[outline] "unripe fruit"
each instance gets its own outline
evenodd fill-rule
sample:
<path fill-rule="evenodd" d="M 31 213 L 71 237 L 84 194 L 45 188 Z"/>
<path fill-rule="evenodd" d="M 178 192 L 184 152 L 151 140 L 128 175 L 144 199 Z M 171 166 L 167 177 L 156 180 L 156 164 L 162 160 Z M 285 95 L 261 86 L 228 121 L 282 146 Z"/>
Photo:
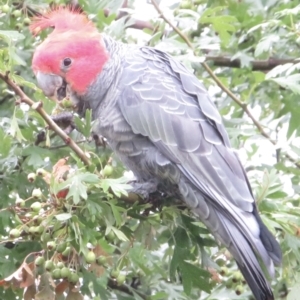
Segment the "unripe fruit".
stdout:
<path fill-rule="evenodd" d="M 223 266 L 223 267 L 220 268 L 220 273 L 223 277 L 224 276 L 228 274 L 228 268 Z"/>
<path fill-rule="evenodd" d="M 16 199 L 15 203 L 18 207 L 22 208 L 25 207 L 25 201 L 23 199 L 19 198 L 17 199 Z"/>
<path fill-rule="evenodd" d="M 33 189 L 32 193 L 32 197 L 37 198 L 35 199 L 40 199 L 42 196 L 43 195 L 41 190 L 38 188 L 34 188 L 36 189 Z"/>
<path fill-rule="evenodd" d="M 21 23 L 16 23 L 15 28 L 17 29 L 15 30 L 21 31 L 23 28 L 23 24 Z"/>
<path fill-rule="evenodd" d="M 40 216 L 37 215 L 33 217 L 33 221 L 35 225 L 40 225 L 43 220 L 44 219 Z"/>
<path fill-rule="evenodd" d="M 63 242 L 63 243 L 58 244 L 56 250 L 58 253 L 63 253 L 65 250 L 67 246 L 67 243 Z"/>
<path fill-rule="evenodd" d="M 117 278 L 120 274 L 120 273 L 119 269 L 114 269 L 110 272 L 110 276 L 113 278 Z"/>
<path fill-rule="evenodd" d="M 10 10 L 10 6 L 6 4 L 2 6 L 1 9 L 3 13 L 8 13 Z"/>
<path fill-rule="evenodd" d="M 219 265 L 217 266 L 221 266 L 220 267 L 225 265 L 226 263 L 226 261 L 224 259 L 220 258 L 216 260 L 216 263 Z"/>
<path fill-rule="evenodd" d="M 29 24 L 30 26 L 31 21 L 30 18 L 26 17 L 26 19 L 25 17 L 23 21 L 24 25 L 28 26 Z"/>
<path fill-rule="evenodd" d="M 45 263 L 45 269 L 48 271 L 52 271 L 54 269 L 54 265 L 53 261 L 49 260 L 48 259 Z"/>
<path fill-rule="evenodd" d="M 47 174 L 47 171 L 41 168 L 39 168 L 36 170 L 36 174 L 39 176 L 43 176 Z"/>
<path fill-rule="evenodd" d="M 63 267 L 61 270 L 61 277 L 64 278 L 68 278 L 70 274 L 70 269 L 66 267 Z"/>
<path fill-rule="evenodd" d="M 50 242 L 51 237 L 50 233 L 46 232 L 42 235 L 41 239 L 43 243 L 44 241 L 46 244 L 49 240 Z"/>
<path fill-rule="evenodd" d="M 106 165 L 102 171 L 103 176 L 108 177 L 112 175 L 113 171 L 113 167 L 110 165 Z"/>
<path fill-rule="evenodd" d="M 67 257 L 70 255 L 71 251 L 71 247 L 66 247 L 66 249 L 62 252 L 62 256 Z"/>
<path fill-rule="evenodd" d="M 62 262 L 58 262 L 56 266 L 57 268 L 61 269 L 65 267 L 64 263 Z"/>
<path fill-rule="evenodd" d="M 36 226 L 30 226 L 28 232 L 31 234 L 35 234 L 36 232 Z"/>
<path fill-rule="evenodd" d="M 75 284 L 79 281 L 79 277 L 77 273 L 73 272 L 70 272 L 69 276 L 68 277 L 68 281 L 73 284 Z"/>
<path fill-rule="evenodd" d="M 116 281 L 118 285 L 122 285 L 125 281 L 126 280 L 126 276 L 122 274 L 119 274 L 116 279 Z"/>
<path fill-rule="evenodd" d="M 105 236 L 107 240 L 111 242 L 114 241 L 115 237 L 115 234 L 112 230 Z"/>
<path fill-rule="evenodd" d="M 94 263 L 96 260 L 96 256 L 94 252 L 93 251 L 89 251 L 85 256 L 85 259 L 88 264 Z"/>
<path fill-rule="evenodd" d="M 97 259 L 97 263 L 102 266 L 103 266 L 107 263 L 107 259 L 106 256 L 101 255 L 101 257 L 100 255 Z"/>
<path fill-rule="evenodd" d="M 20 17 L 22 13 L 20 10 L 17 9 L 12 12 L 12 16 L 16 18 Z"/>
<path fill-rule="evenodd" d="M 237 272 L 234 272 L 232 279 L 233 282 L 235 283 L 239 282 L 243 279 L 242 275 L 239 271 L 235 271 Z"/>
<path fill-rule="evenodd" d="M 44 265 L 45 261 L 44 257 L 42 256 L 40 256 L 35 259 L 35 264 L 36 266 L 40 266 Z"/>
<path fill-rule="evenodd" d="M 35 235 L 39 235 L 44 231 L 44 227 L 42 226 L 35 226 L 34 233 Z"/>
<path fill-rule="evenodd" d="M 47 244 L 47 249 L 51 251 L 54 250 L 55 250 L 56 246 L 56 245 L 55 241 L 48 241 Z"/>
<path fill-rule="evenodd" d="M 71 100 L 67 98 L 64 98 L 61 102 L 61 106 L 64 108 L 72 108 L 73 106 L 73 104 Z"/>
<path fill-rule="evenodd" d="M 61 277 L 61 269 L 54 269 L 51 273 L 53 279 L 60 279 Z"/>
<path fill-rule="evenodd" d="M 17 229 L 12 229 L 9 234 L 10 238 L 16 238 L 20 237 L 21 231 Z"/>
<path fill-rule="evenodd" d="M 27 176 L 28 181 L 32 183 L 33 182 L 36 180 L 36 174 L 34 173 L 29 173 Z"/>
<path fill-rule="evenodd" d="M 233 285 L 233 283 L 232 279 L 228 279 L 226 282 L 226 285 L 225 285 L 227 289 L 231 289 Z"/>
<path fill-rule="evenodd" d="M 28 212 L 25 214 L 25 218 L 32 219 L 35 214 L 34 212 Z"/>
<path fill-rule="evenodd" d="M 244 287 L 241 285 L 237 285 L 235 289 L 235 293 L 238 295 L 241 295 L 244 291 Z"/>
<path fill-rule="evenodd" d="M 180 6 L 181 9 L 189 9 L 193 6 L 192 5 L 191 1 L 187 0 L 183 0 L 185 1 L 181 1 Z"/>
<path fill-rule="evenodd" d="M 39 212 L 41 210 L 42 206 L 40 202 L 36 202 L 32 203 L 30 207 L 31 207 L 32 211 L 37 212 Z"/>

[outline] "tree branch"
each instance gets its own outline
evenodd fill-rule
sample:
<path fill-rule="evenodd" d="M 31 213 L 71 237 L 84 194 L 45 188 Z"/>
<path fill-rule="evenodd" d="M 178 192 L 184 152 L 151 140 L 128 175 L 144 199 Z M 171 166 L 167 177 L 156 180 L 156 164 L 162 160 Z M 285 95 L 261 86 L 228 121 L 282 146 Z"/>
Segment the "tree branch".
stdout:
<path fill-rule="evenodd" d="M 42 102 L 35 102 L 27 96 L 15 82 L 8 77 L 9 73 L 4 74 L 0 73 L 0 78 L 20 97 L 20 101 L 28 104 L 31 108 L 36 110 L 46 122 L 49 126 L 57 135 L 61 137 L 64 142 L 70 147 L 83 162 L 87 166 L 91 165 L 91 162 L 80 147 L 55 123 L 52 119 L 42 107 Z"/>
<path fill-rule="evenodd" d="M 254 60 L 250 62 L 251 68 L 254 71 L 269 71 L 274 68 L 280 65 L 291 63 L 295 64 L 300 62 L 300 60 L 298 59 L 284 59 L 270 58 L 266 60 Z M 240 59 L 232 59 L 231 57 L 221 56 L 206 56 L 205 59 L 207 61 L 212 61 L 215 67 L 216 66 L 234 68 L 240 68 L 242 67 Z"/>
<path fill-rule="evenodd" d="M 242 101 L 228 88 L 224 85 L 205 62 L 201 63 L 204 68 L 209 74 L 220 88 L 236 103 L 237 103 L 248 116 L 252 121 L 257 128 L 261 135 L 268 139 L 274 146 L 278 143 L 270 137 L 271 136 L 265 131 L 263 127 L 259 122 L 253 115 L 249 109 L 246 103 Z M 194 47 L 186 35 L 177 27 L 165 16 L 155 0 L 150 0 L 162 19 L 178 34 L 193 51 L 194 55 L 197 56 Z M 300 163 L 295 160 L 290 154 L 286 153 L 285 155 L 288 159 L 290 161 L 295 164 L 300 169 Z"/>

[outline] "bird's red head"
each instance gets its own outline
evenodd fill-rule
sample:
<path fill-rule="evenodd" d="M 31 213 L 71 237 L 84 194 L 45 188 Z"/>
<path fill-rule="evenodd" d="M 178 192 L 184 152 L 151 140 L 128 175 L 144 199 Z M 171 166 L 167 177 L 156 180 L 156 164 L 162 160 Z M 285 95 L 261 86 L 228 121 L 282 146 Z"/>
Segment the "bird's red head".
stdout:
<path fill-rule="evenodd" d="M 30 27 L 31 32 L 35 35 L 47 28 L 55 28 L 52 32 L 37 48 L 33 56 L 32 67 L 37 77 L 38 83 L 47 96 L 53 96 L 61 86 L 64 80 L 70 86 L 72 90 L 81 95 L 85 93 L 90 85 L 101 71 L 108 58 L 108 54 L 104 46 L 100 35 L 95 26 L 88 18 L 85 14 L 81 13 L 77 10 L 68 7 L 66 8 L 59 7 L 40 17 L 36 17 Z"/>

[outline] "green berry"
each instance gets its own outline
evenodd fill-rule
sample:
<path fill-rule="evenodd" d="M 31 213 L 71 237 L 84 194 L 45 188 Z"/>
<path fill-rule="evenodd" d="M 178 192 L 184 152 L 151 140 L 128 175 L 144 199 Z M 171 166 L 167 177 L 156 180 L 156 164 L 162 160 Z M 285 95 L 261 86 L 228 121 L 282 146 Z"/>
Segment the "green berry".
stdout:
<path fill-rule="evenodd" d="M 113 167 L 110 165 L 106 165 L 102 171 L 103 176 L 108 177 L 112 175 L 113 171 Z"/>
<path fill-rule="evenodd" d="M 226 261 L 224 259 L 220 258 L 216 260 L 216 263 L 219 265 L 217 266 L 221 266 L 220 267 L 225 265 L 226 263 Z"/>
<path fill-rule="evenodd" d="M 30 226 L 28 232 L 31 234 L 35 234 L 36 232 L 36 226 Z"/>
<path fill-rule="evenodd" d="M 238 295 L 241 295 L 244 291 L 244 287 L 241 285 L 237 285 L 235 289 L 235 293 Z"/>
<path fill-rule="evenodd" d="M 116 279 L 116 281 L 118 285 L 122 285 L 126 280 L 126 276 L 122 274 L 119 274 Z"/>
<path fill-rule="evenodd" d="M 58 244 L 56 250 L 58 253 L 63 253 L 67 246 L 67 243 L 63 242 L 63 243 Z"/>
<path fill-rule="evenodd" d="M 57 268 L 61 269 L 65 267 L 64 263 L 62 262 L 58 262 L 56 266 Z"/>
<path fill-rule="evenodd" d="M 61 269 L 54 269 L 51 273 L 53 279 L 60 279 L 61 277 Z"/>
<path fill-rule="evenodd" d="M 180 6 L 181 9 L 188 9 L 192 8 L 192 4 L 191 1 L 187 0 L 183 0 L 185 1 L 181 1 Z"/>
<path fill-rule="evenodd" d="M 201 4 L 203 0 L 195 0 L 192 2 L 196 5 L 200 5 Z"/>
<path fill-rule="evenodd" d="M 100 265 L 103 266 L 107 263 L 107 259 L 106 256 L 101 255 L 101 256 L 98 257 L 96 261 L 98 262 L 96 263 Z"/>
<path fill-rule="evenodd" d="M 62 256 L 64 257 L 68 257 L 70 255 L 71 251 L 71 247 L 67 246 L 69 247 L 65 247 L 67 248 L 62 252 Z"/>
<path fill-rule="evenodd" d="M 47 260 L 45 263 L 45 269 L 48 271 L 52 271 L 54 268 L 54 264 L 52 260 Z"/>
<path fill-rule="evenodd" d="M 16 30 L 21 31 L 23 28 L 23 24 L 21 23 L 16 23 L 15 26 Z"/>
<path fill-rule="evenodd" d="M 32 193 L 32 197 L 37 198 L 35 199 L 40 199 L 42 196 L 43 195 L 41 190 L 38 188 L 34 188 L 36 189 L 33 189 Z"/>
<path fill-rule="evenodd" d="M 120 274 L 120 273 L 119 269 L 114 269 L 110 272 L 110 276 L 113 278 L 117 278 Z"/>
<path fill-rule="evenodd" d="M 25 17 L 23 21 L 23 24 L 27 26 L 30 25 L 31 21 L 30 18 L 26 17 Z"/>
<path fill-rule="evenodd" d="M 35 225 L 40 225 L 43 220 L 44 219 L 40 216 L 37 215 L 32 217 L 34 218 L 32 219 Z"/>
<path fill-rule="evenodd" d="M 61 102 L 61 106 L 64 108 L 72 108 L 73 106 L 73 104 L 71 100 L 67 98 L 64 98 Z"/>
<path fill-rule="evenodd" d="M 33 182 L 36 180 L 36 174 L 34 173 L 29 173 L 27 176 L 28 181 L 32 183 Z"/>
<path fill-rule="evenodd" d="M 79 277 L 77 273 L 73 272 L 70 272 L 69 276 L 68 277 L 68 281 L 73 284 L 75 284 L 79 281 Z"/>
<path fill-rule="evenodd" d="M 232 289 L 233 283 L 232 279 L 228 279 L 226 282 L 226 285 L 225 285 L 227 289 Z"/>
<path fill-rule="evenodd" d="M 220 273 L 223 277 L 224 276 L 228 274 L 228 268 L 224 266 L 220 268 Z"/>
<path fill-rule="evenodd" d="M 70 269 L 66 267 L 63 267 L 61 270 L 61 277 L 64 278 L 68 278 L 70 274 Z"/>
<path fill-rule="evenodd" d="M 242 275 L 239 271 L 235 271 L 237 272 L 234 272 L 232 279 L 233 282 L 235 283 L 239 282 L 243 279 Z"/>
<path fill-rule="evenodd" d="M 88 264 L 94 263 L 96 260 L 96 256 L 94 252 L 93 251 L 89 251 L 85 256 L 85 259 Z"/>
<path fill-rule="evenodd" d="M 21 10 L 16 9 L 16 11 L 15 9 L 12 13 L 12 16 L 16 18 L 20 17 L 22 13 Z"/>
<path fill-rule="evenodd" d="M 39 176 L 45 176 L 47 173 L 47 171 L 41 168 L 39 168 L 36 170 L 36 174 Z"/>
<path fill-rule="evenodd" d="M 45 264 L 45 260 L 43 256 L 40 256 L 36 258 L 35 261 L 35 265 L 37 266 L 41 266 Z"/>
<path fill-rule="evenodd" d="M 16 199 L 15 203 L 18 207 L 23 208 L 25 207 L 25 201 L 23 199 L 19 198 L 17 199 Z"/>
<path fill-rule="evenodd" d="M 6 4 L 2 6 L 1 9 L 3 13 L 8 13 L 10 10 L 10 6 Z"/>
<path fill-rule="evenodd" d="M 111 242 L 115 240 L 115 234 L 112 230 L 106 235 L 106 239 Z"/>
<path fill-rule="evenodd" d="M 50 241 L 51 237 L 50 233 L 46 232 L 42 235 L 41 240 L 43 241 L 41 242 L 48 243 L 46 242 Z"/>
<path fill-rule="evenodd" d="M 32 211 L 37 212 L 39 212 L 41 210 L 42 206 L 40 202 L 36 202 L 32 203 L 30 207 L 31 207 Z"/>
<path fill-rule="evenodd" d="M 9 234 L 10 238 L 16 238 L 20 237 L 21 233 L 21 231 L 17 229 L 12 229 Z"/>
<path fill-rule="evenodd" d="M 55 241 L 48 241 L 47 244 L 47 249 L 51 251 L 54 250 L 55 250 L 56 246 L 56 245 Z"/>
<path fill-rule="evenodd" d="M 34 226 L 35 228 L 34 229 L 34 233 L 35 235 L 39 235 L 44 231 L 44 227 L 42 226 Z"/>

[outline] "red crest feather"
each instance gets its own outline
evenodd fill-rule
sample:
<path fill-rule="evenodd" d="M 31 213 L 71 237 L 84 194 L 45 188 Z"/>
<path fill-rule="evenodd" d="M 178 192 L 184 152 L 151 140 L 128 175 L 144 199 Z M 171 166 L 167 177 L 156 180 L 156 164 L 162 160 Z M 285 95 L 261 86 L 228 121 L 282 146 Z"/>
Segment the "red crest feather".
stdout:
<path fill-rule="evenodd" d="M 86 15 L 80 11 L 80 9 L 73 8 L 69 6 L 65 7 L 59 6 L 50 10 L 44 15 L 33 18 L 33 22 L 30 26 L 30 31 L 35 35 L 36 35 L 46 28 L 55 28 L 56 31 L 63 30 L 63 31 L 70 30 L 83 30 L 93 31 L 96 29 L 94 24 L 90 21 Z"/>

